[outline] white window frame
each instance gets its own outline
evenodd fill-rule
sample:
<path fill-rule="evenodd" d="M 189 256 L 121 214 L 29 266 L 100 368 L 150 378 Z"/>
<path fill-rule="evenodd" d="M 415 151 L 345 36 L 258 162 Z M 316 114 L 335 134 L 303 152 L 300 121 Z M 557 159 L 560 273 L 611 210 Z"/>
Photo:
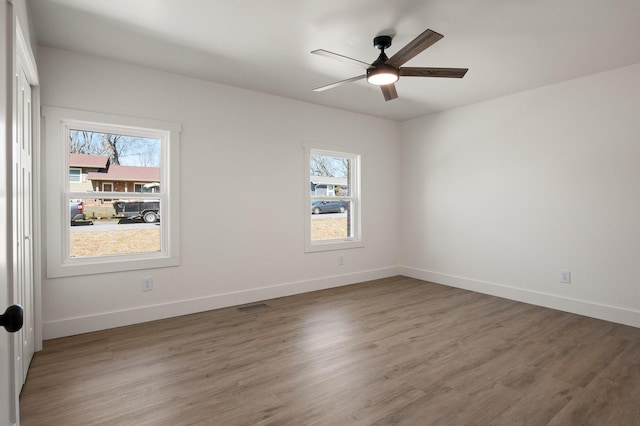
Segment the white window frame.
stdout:
<path fill-rule="evenodd" d="M 133 192 L 140 193 L 142 193 L 143 192 L 143 188 L 145 184 L 145 183 L 138 182 L 134 182 L 133 185 Z M 140 189 L 140 191 L 136 191 L 136 185 L 139 185 Z"/>
<path fill-rule="evenodd" d="M 305 252 L 309 253 L 334 250 L 339 250 L 364 247 L 364 243 L 362 238 L 361 219 L 361 159 L 362 155 L 331 148 L 327 149 L 316 145 L 303 144 L 305 162 L 304 186 L 305 190 L 304 202 L 305 232 Z M 351 202 L 350 209 L 352 232 L 352 237 L 326 240 L 312 240 L 312 222 L 311 205 L 312 199 L 343 199 Z M 351 178 L 347 184 L 350 189 L 350 196 L 346 197 L 338 196 L 312 196 L 310 186 L 312 180 L 311 171 L 311 155 L 318 155 L 349 158 L 351 162 Z"/>
<path fill-rule="evenodd" d="M 69 170 L 69 183 L 82 183 L 82 169 L 80 168 L 70 167 Z M 75 171 L 79 172 L 77 176 L 78 180 L 77 181 L 73 180 L 72 181 L 72 176 L 71 171 Z M 74 177 L 77 175 L 73 175 Z"/>
<path fill-rule="evenodd" d="M 56 277 L 75 276 L 175 266 L 180 264 L 179 225 L 180 221 L 179 180 L 179 141 L 181 125 L 177 123 L 107 114 L 43 106 L 42 110 L 45 123 L 46 175 L 45 179 L 47 224 L 46 234 L 47 240 L 47 277 L 52 278 Z M 136 196 L 160 199 L 162 211 L 162 218 L 160 222 L 161 248 L 159 252 L 75 258 L 70 258 L 70 222 L 69 199 L 96 198 L 119 198 L 123 193 L 111 192 L 75 192 L 71 190 L 68 179 L 69 159 L 68 132 L 73 129 L 79 129 L 105 133 L 112 133 L 159 139 L 161 147 L 160 179 L 163 191 L 152 194 L 136 194 Z"/>

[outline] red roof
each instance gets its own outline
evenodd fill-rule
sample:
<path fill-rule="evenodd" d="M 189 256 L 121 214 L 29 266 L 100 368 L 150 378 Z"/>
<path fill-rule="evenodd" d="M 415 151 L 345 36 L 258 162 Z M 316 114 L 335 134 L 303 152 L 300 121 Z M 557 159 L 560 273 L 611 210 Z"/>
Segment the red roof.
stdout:
<path fill-rule="evenodd" d="M 69 163 L 71 167 L 82 167 L 105 168 L 107 165 L 109 160 L 109 156 L 97 155 L 83 154 L 69 153 Z"/>
<path fill-rule="evenodd" d="M 118 181 L 152 182 L 160 182 L 160 167 L 123 166 L 119 165 L 110 165 L 107 172 L 90 172 L 87 176 L 89 180 Z"/>

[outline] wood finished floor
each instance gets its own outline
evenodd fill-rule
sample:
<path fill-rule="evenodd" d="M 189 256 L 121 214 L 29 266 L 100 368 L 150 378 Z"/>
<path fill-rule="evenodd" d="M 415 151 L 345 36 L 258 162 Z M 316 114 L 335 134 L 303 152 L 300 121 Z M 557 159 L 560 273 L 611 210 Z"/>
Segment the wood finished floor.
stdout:
<path fill-rule="evenodd" d="M 640 425 L 640 329 L 629 327 L 403 277 L 396 277 L 267 301 L 268 307 L 245 312 L 231 308 L 49 341 L 34 358 L 21 398 L 22 425 L 388 425 Z"/>

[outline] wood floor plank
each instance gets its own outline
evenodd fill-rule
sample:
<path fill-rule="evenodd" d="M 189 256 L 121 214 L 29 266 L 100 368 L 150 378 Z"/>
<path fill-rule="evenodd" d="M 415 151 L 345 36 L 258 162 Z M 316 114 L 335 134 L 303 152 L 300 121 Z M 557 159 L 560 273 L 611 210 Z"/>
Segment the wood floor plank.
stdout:
<path fill-rule="evenodd" d="M 640 424 L 640 342 L 636 340 L 623 351 L 574 399 L 568 403 L 558 415 L 553 418 L 550 424 L 554 425 L 575 424 L 632 425 Z"/>
<path fill-rule="evenodd" d="M 391 278 L 265 301 L 267 307 L 243 312 L 230 308 L 48 341 L 34 358 L 20 399 L 22 425 L 387 425 L 457 425 L 634 424 L 640 417 L 640 329 L 629 327 L 403 277 Z"/>

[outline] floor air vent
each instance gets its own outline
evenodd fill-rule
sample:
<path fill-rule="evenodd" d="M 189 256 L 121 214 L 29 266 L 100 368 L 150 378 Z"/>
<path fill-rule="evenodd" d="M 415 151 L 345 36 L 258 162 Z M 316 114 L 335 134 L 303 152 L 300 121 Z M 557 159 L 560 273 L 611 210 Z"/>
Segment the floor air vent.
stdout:
<path fill-rule="evenodd" d="M 242 312 L 246 312 L 260 309 L 269 308 L 267 307 L 269 306 L 264 303 L 260 303 L 256 304 L 239 307 L 237 309 Z"/>

